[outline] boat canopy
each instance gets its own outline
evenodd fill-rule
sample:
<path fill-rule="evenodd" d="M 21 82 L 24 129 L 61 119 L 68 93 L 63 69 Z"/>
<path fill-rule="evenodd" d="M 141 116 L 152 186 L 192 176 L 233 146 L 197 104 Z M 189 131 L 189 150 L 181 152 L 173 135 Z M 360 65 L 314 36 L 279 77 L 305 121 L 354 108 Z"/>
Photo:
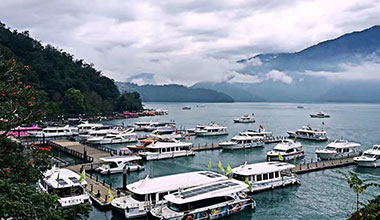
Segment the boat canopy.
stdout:
<path fill-rule="evenodd" d="M 260 162 L 262 163 L 246 164 L 242 165 L 233 169 L 233 173 L 246 176 L 269 173 L 274 172 L 292 169 L 296 167 L 295 165 L 289 163 L 283 162 Z"/>

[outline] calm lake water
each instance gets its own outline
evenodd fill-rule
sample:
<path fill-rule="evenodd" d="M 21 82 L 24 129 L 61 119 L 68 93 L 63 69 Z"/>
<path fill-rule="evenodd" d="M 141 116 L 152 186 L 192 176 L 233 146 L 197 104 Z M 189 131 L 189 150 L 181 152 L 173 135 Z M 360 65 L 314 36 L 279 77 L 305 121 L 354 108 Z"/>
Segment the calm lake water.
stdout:
<path fill-rule="evenodd" d="M 268 131 L 272 131 L 275 136 L 285 136 L 287 130 L 296 130 L 305 124 L 320 129 L 323 121 L 330 140 L 342 138 L 361 143 L 364 150 L 370 148 L 374 144 L 380 143 L 380 105 L 376 104 L 308 104 L 286 103 L 205 103 L 203 107 L 196 107 L 197 103 L 144 103 L 149 108 L 159 108 L 169 110 L 169 115 L 134 119 L 117 120 L 105 123 L 112 124 L 132 124 L 136 121 L 162 121 L 175 120 L 178 127 L 191 128 L 198 124 L 205 124 L 212 121 L 228 127 L 229 135 L 215 138 L 193 138 L 189 140 L 195 144 L 218 143 L 229 139 L 240 132 L 249 129 L 258 129 L 260 124 Z M 379 178 L 380 169 L 366 168 L 357 168 L 351 165 L 350 167 L 314 172 L 300 175 L 301 185 L 284 188 L 258 193 L 253 196 L 257 203 L 256 209 L 242 212 L 225 219 L 346 219 L 355 209 L 355 194 L 348 186 L 344 178 L 335 170 L 340 170 L 345 172 L 352 171 L 359 174 L 361 178 Z M 212 161 L 212 171 L 221 172 L 217 166 L 220 160 L 225 168 L 229 163 L 233 168 L 246 162 L 250 163 L 266 161 L 266 152 L 274 148 L 274 143 L 259 149 L 243 150 L 228 152 L 220 150 L 197 152 L 195 156 L 191 157 L 145 162 L 146 171 L 128 173 L 128 184 L 148 176 L 155 177 L 183 172 L 202 170 L 207 170 L 208 160 Z M 316 159 L 315 149 L 323 147 L 329 142 L 313 142 L 301 141 L 306 155 L 305 160 Z M 232 120 L 242 115 L 255 113 L 256 124 L 234 124 Z M 112 211 L 104 212 L 94 208 L 89 219 L 120 219 L 112 216 Z M 122 174 L 107 176 L 100 176 L 117 188 L 122 186 Z M 365 202 L 380 193 L 377 189 L 370 188 L 360 197 L 361 201 Z M 318 111 L 323 111 L 330 114 L 332 118 L 322 119 L 313 119 L 308 115 Z M 181 109 L 186 105 L 193 107 L 189 112 Z M 122 145 L 112 145 L 113 149 L 123 147 Z M 296 108 L 302 104 L 303 109 Z"/>

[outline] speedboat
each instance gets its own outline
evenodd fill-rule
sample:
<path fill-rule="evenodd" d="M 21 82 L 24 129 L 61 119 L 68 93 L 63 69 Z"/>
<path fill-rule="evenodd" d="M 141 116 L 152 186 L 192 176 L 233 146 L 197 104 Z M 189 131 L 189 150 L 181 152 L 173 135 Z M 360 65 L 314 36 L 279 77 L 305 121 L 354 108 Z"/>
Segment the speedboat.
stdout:
<path fill-rule="evenodd" d="M 150 132 L 154 131 L 158 129 L 169 130 L 169 128 L 172 132 L 175 131 L 176 123 L 173 121 L 169 121 L 171 122 L 153 122 L 148 126 L 146 126 L 144 131 L 149 132 Z"/>
<path fill-rule="evenodd" d="M 308 125 L 309 126 L 304 126 L 300 129 L 296 131 L 287 131 L 289 138 L 294 138 L 310 140 L 319 141 L 327 141 L 328 139 L 326 132 L 322 130 L 314 130 Z"/>
<path fill-rule="evenodd" d="M 331 116 L 326 113 L 319 111 L 321 112 L 318 112 L 314 114 L 310 114 L 310 117 L 315 118 L 328 118 Z"/>
<path fill-rule="evenodd" d="M 178 191 L 201 185 L 229 179 L 225 176 L 211 171 L 199 171 L 195 172 L 189 172 L 153 178 L 146 177 L 145 179 L 126 185 L 127 191 L 126 196 L 115 198 L 111 203 L 112 208 L 125 214 L 125 218 L 130 218 L 143 217 L 147 215 L 148 211 L 152 208 L 163 205 L 167 202 L 164 198 L 164 196 Z"/>
<path fill-rule="evenodd" d="M 236 123 L 254 123 L 255 121 L 254 117 L 249 115 L 245 115 L 243 116 L 242 116 L 239 118 L 232 120 Z"/>
<path fill-rule="evenodd" d="M 264 138 L 259 136 L 236 136 L 232 138 L 231 141 L 219 143 L 219 146 L 223 148 L 224 150 L 228 150 L 247 149 L 252 148 L 263 147 L 264 145 Z"/>
<path fill-rule="evenodd" d="M 94 144 L 118 144 L 125 143 L 136 142 L 137 140 L 137 136 L 135 133 L 131 132 L 120 132 L 119 134 L 115 134 L 109 133 L 104 136 L 102 136 L 90 138 L 87 139 L 87 143 Z"/>
<path fill-rule="evenodd" d="M 242 182 L 246 182 L 248 180 L 251 185 L 251 190 L 246 190 L 250 193 L 281 187 L 288 185 L 300 184 L 300 180 L 297 175 L 291 171 L 296 167 L 295 165 L 283 162 L 261 162 L 259 163 L 248 164 L 246 163 L 238 167 L 232 169 L 232 178 L 238 180 Z"/>
<path fill-rule="evenodd" d="M 139 155 L 145 160 L 156 160 L 172 158 L 178 157 L 189 156 L 193 156 L 196 154 L 195 153 L 192 149 L 192 143 L 182 142 L 179 141 L 174 139 L 169 139 L 171 140 L 153 140 L 150 142 L 146 142 L 145 146 L 142 147 L 144 148 L 140 148 Z"/>
<path fill-rule="evenodd" d="M 159 127 L 151 133 L 154 134 L 162 135 L 167 134 L 173 134 L 171 133 L 176 132 L 177 129 L 175 125 L 167 125 L 169 126 Z"/>
<path fill-rule="evenodd" d="M 168 201 L 168 203 L 162 207 L 156 207 L 149 212 L 148 219 L 158 220 L 167 219 L 217 219 L 231 215 L 244 210 L 253 209 L 256 205 L 254 200 L 244 192 L 248 187 L 248 185 L 242 182 L 231 179 L 230 180 L 226 180 L 199 186 L 180 191 L 164 196 L 164 199 Z"/>
<path fill-rule="evenodd" d="M 197 129 L 193 132 L 198 136 L 215 136 L 224 135 L 228 135 L 227 127 L 223 126 L 220 126 L 214 123 L 212 123 L 209 125 L 199 129 L 198 131 Z"/>
<path fill-rule="evenodd" d="M 110 174 L 123 172 L 123 169 L 126 168 L 128 172 L 131 171 L 139 171 L 144 169 L 144 166 L 139 163 L 142 159 L 140 156 L 132 155 L 129 155 L 125 156 L 116 156 L 112 157 L 100 158 L 101 162 L 102 160 L 102 165 L 94 170 L 103 174 Z"/>
<path fill-rule="evenodd" d="M 79 135 L 86 134 L 88 134 L 89 131 L 94 130 L 96 129 L 94 128 L 99 128 L 103 126 L 102 124 L 89 123 L 88 121 L 85 122 L 77 126 Z"/>
<path fill-rule="evenodd" d="M 294 159 L 295 157 L 299 158 L 304 156 L 304 152 L 302 149 L 302 144 L 298 142 L 294 142 L 294 141 L 289 139 L 285 139 L 274 147 L 273 150 L 267 153 L 267 161 L 276 161 L 280 160 L 279 155 L 281 155 L 284 161 L 288 161 Z"/>
<path fill-rule="evenodd" d="M 372 145 L 374 146 L 370 149 L 365 151 L 364 152 L 361 156 L 357 157 L 354 157 L 353 159 L 357 165 L 357 166 L 366 167 L 376 167 L 380 166 L 380 145 Z"/>
<path fill-rule="evenodd" d="M 66 137 L 71 136 L 78 135 L 78 129 L 74 127 L 71 127 L 67 125 L 68 126 L 62 127 L 48 127 L 38 131 L 30 131 L 29 134 L 32 137 L 43 138 L 43 137 L 47 138 L 58 137 Z"/>
<path fill-rule="evenodd" d="M 357 156 L 359 156 L 361 152 L 360 148 L 362 144 L 346 141 L 348 140 L 335 140 L 335 141 L 327 145 L 326 148 L 322 149 L 318 149 L 315 151 L 318 157 L 323 160 L 337 159 L 346 158 Z"/>
<path fill-rule="evenodd" d="M 54 167 L 43 174 L 43 178 L 38 182 L 37 187 L 39 191 L 51 194 L 57 195 L 59 198 L 59 202 L 63 208 L 65 208 L 87 203 L 91 203 L 89 196 L 85 190 L 87 183 L 85 180 L 81 183 L 79 182 L 80 176 L 76 173 L 68 169 Z"/>

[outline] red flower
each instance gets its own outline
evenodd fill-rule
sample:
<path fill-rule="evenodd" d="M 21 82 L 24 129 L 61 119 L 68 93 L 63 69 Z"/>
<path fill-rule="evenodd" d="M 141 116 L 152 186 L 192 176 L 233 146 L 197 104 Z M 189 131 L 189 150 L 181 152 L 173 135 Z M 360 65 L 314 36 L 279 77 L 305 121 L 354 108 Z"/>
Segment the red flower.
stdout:
<path fill-rule="evenodd" d="M 37 99 L 35 97 L 31 97 L 32 101 L 33 100 Z"/>
<path fill-rule="evenodd" d="M 29 107 L 30 106 L 33 106 L 33 103 L 32 102 L 28 102 Z"/>
<path fill-rule="evenodd" d="M 23 84 L 21 83 L 23 82 L 18 82 L 19 85 Z"/>
<path fill-rule="evenodd" d="M 1 93 L 1 96 L 5 96 L 5 94 L 3 93 Z"/>
<path fill-rule="evenodd" d="M 26 86 L 27 90 L 28 89 L 32 87 L 29 85 Z"/>
<path fill-rule="evenodd" d="M 4 119 L 1 121 L 6 122 L 6 120 Z"/>
<path fill-rule="evenodd" d="M 32 166 L 34 165 L 34 164 L 32 160 L 30 162 L 31 167 Z"/>
<path fill-rule="evenodd" d="M 10 170 L 8 169 L 4 170 L 8 173 L 10 173 Z"/>
<path fill-rule="evenodd" d="M 15 92 L 11 94 L 15 95 L 18 93 Z"/>

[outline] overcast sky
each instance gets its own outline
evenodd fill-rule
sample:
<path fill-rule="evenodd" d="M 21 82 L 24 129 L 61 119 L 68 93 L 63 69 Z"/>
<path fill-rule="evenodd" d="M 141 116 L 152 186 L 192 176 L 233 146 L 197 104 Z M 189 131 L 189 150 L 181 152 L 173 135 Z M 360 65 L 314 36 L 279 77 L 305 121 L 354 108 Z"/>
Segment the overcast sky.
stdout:
<path fill-rule="evenodd" d="M 235 63 L 236 60 L 267 52 L 294 52 L 321 41 L 337 37 L 345 33 L 364 29 L 380 23 L 380 4 L 378 0 L 230 0 L 154 0 L 150 1 L 136 0 L 58 0 L 13 0 L 1 2 L 0 14 L 1 21 L 12 28 L 20 30 L 29 30 L 31 35 L 46 44 L 51 44 L 71 53 L 89 63 L 94 63 L 96 68 L 115 80 L 125 80 L 129 77 L 139 73 L 155 73 L 153 81 L 157 83 L 178 83 L 190 85 L 199 81 L 219 81 L 229 76 L 241 67 Z M 245 76 L 235 76 L 235 80 L 240 77 L 244 82 Z"/>

